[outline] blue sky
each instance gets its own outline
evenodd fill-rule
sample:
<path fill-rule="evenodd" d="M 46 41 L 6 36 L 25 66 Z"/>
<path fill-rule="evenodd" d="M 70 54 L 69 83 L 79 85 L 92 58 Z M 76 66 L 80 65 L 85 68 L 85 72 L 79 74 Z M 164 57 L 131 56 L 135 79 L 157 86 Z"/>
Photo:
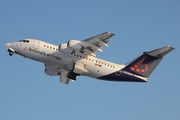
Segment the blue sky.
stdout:
<path fill-rule="evenodd" d="M 1 63 L 0 96 L 0 120 L 33 120 L 40 119 L 47 120 L 51 119 L 58 120 L 60 119 L 65 120 L 75 119 L 82 120 L 117 120 L 121 119 L 126 120 L 130 120 L 134 119 L 141 120 L 167 120 L 172 119 L 176 120 L 180 118 L 179 109 L 180 111 L 180 99 L 179 63 L 180 59 L 179 55 L 180 39 L 180 0 L 116 0 L 93 0 L 89 1 L 79 0 L 74 1 L 60 0 L 49 1 L 39 0 L 15 0 L 0 0 L 0 45 Z M 174 46 L 176 49 L 166 56 L 149 78 L 148 83 L 138 83 L 110 82 L 98 80 L 87 77 L 79 77 L 76 82 L 66 85 L 59 83 L 59 77 L 51 77 L 44 74 L 44 64 L 27 59 L 17 55 L 9 56 L 7 50 L 4 46 L 5 43 L 17 41 L 24 38 L 35 38 L 55 44 L 67 43 L 71 39 L 77 39 L 82 40 L 105 31 L 109 31 L 117 34 L 110 39 L 109 48 L 104 48 L 102 53 L 98 53 L 97 57 L 117 63 L 127 63 L 142 52 L 151 50 L 168 45 Z"/>

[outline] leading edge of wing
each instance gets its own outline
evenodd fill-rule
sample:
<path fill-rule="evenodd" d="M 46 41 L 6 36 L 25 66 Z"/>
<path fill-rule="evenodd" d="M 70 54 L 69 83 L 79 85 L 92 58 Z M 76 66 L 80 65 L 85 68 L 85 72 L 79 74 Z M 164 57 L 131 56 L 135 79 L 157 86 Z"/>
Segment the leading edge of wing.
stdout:
<path fill-rule="evenodd" d="M 88 42 L 88 41 L 96 38 L 101 40 L 105 40 L 110 38 L 111 37 L 115 35 L 114 33 L 110 32 L 105 32 L 100 34 L 99 34 L 89 38 L 85 39 L 84 41 Z"/>

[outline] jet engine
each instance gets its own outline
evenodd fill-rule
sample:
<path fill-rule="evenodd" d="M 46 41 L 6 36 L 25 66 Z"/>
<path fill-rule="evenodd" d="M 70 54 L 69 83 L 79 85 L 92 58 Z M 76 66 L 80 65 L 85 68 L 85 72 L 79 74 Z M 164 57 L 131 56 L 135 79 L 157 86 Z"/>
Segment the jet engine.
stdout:
<path fill-rule="evenodd" d="M 84 68 L 84 64 L 82 63 L 80 63 L 76 62 L 75 64 L 74 62 L 74 67 L 72 71 L 75 73 L 80 74 L 85 74 L 90 72 L 88 70 Z"/>
<path fill-rule="evenodd" d="M 68 54 L 72 53 L 72 50 L 66 46 L 68 45 L 66 44 L 60 44 L 58 49 L 60 50 L 58 51 L 64 52 L 62 53 Z"/>
<path fill-rule="evenodd" d="M 69 48 L 73 50 L 79 50 L 83 49 L 83 46 L 79 43 L 81 43 L 81 41 L 75 40 L 70 40 L 67 45 L 68 47 Z"/>
<path fill-rule="evenodd" d="M 74 65 L 73 69 L 67 74 L 67 76 L 69 79 L 76 80 L 76 77 L 80 75 L 89 73 L 89 71 L 88 70 L 84 68 L 84 64 L 82 63 L 75 62 Z"/>

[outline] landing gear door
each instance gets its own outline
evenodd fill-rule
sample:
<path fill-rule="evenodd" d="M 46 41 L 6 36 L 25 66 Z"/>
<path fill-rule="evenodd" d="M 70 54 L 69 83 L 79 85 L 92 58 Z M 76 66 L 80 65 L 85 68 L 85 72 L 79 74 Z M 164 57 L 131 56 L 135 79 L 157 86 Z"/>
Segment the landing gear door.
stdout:
<path fill-rule="evenodd" d="M 34 46 L 33 44 L 34 48 L 34 49 L 38 49 L 39 47 L 40 41 L 38 40 L 34 40 Z"/>

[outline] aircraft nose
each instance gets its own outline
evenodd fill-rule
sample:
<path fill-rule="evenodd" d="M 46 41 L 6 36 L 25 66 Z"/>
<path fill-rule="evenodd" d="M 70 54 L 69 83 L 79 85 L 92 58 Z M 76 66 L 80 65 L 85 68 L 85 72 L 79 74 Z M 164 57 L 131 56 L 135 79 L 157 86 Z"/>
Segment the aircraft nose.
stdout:
<path fill-rule="evenodd" d="M 10 48 L 11 44 L 12 43 L 8 43 L 4 45 L 8 48 Z"/>

